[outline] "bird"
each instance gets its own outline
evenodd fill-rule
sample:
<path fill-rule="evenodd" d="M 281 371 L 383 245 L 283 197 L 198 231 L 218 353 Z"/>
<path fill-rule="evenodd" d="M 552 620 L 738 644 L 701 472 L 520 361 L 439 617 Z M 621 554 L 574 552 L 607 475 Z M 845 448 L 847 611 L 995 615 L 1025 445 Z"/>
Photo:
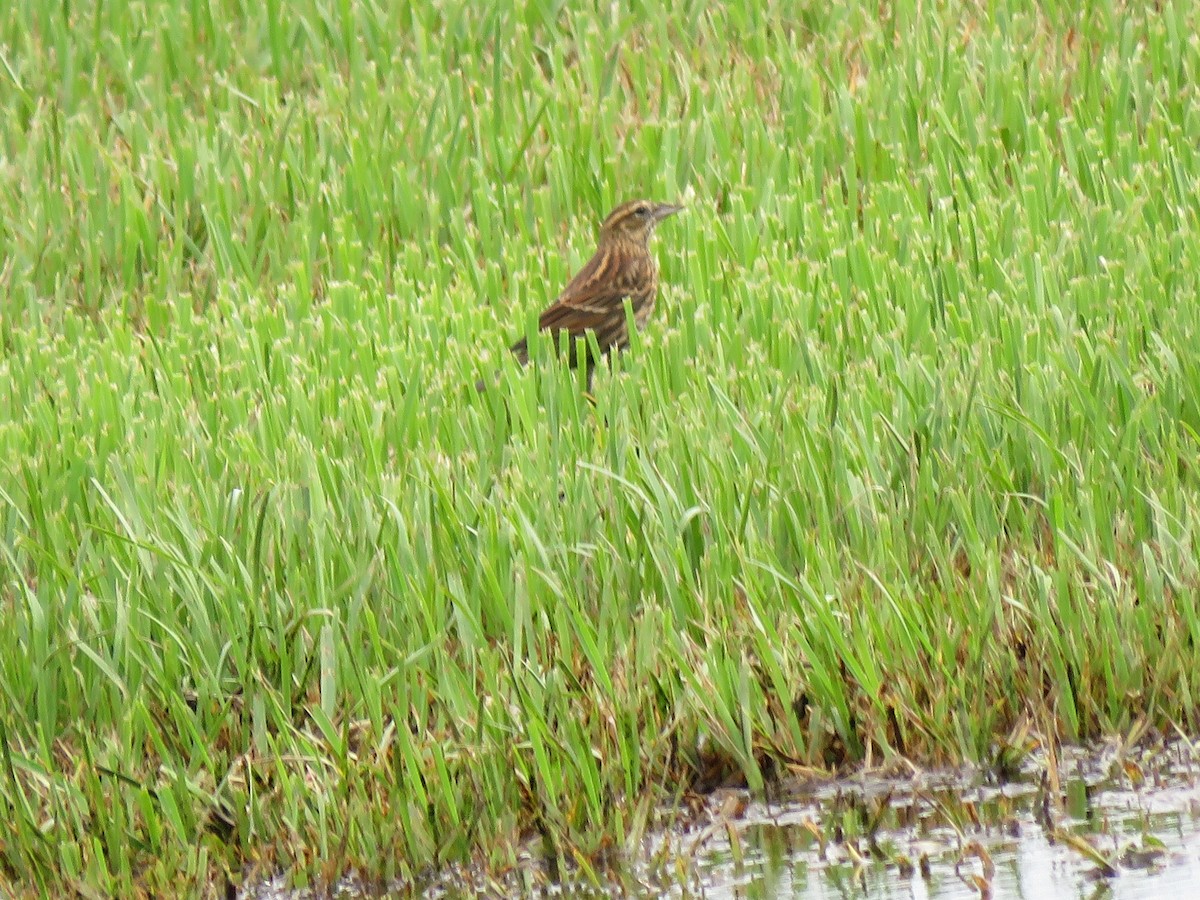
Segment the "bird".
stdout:
<path fill-rule="evenodd" d="M 552 303 L 539 316 L 538 329 L 552 336 L 555 349 L 560 346 L 560 335 L 566 333 L 568 342 L 568 363 L 572 368 L 586 364 L 589 389 L 597 359 L 589 341 L 581 346 L 576 341 L 592 332 L 600 357 L 628 347 L 629 337 L 624 301 L 629 300 L 638 330 L 644 327 L 655 305 L 658 282 L 658 267 L 649 249 L 649 239 L 663 220 L 681 211 L 684 206 L 645 200 L 633 200 L 621 204 L 611 211 L 601 225 L 596 251 Z M 522 337 L 509 348 L 522 366 L 529 362 L 528 338 Z M 477 391 L 485 390 L 485 382 L 476 383 Z"/>

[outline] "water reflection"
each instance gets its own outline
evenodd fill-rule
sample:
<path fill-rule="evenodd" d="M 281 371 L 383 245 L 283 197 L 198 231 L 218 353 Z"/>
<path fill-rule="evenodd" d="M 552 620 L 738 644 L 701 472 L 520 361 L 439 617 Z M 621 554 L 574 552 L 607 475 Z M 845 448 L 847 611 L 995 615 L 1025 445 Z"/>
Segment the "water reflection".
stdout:
<path fill-rule="evenodd" d="M 676 895 L 753 900 L 782 897 L 819 898 L 1002 898 L 1159 898 L 1200 896 L 1200 769 L 1188 748 L 1177 746 L 1150 759 L 1068 753 L 1053 768 L 1060 784 L 1055 788 L 1045 760 L 1030 760 L 1016 779 L 1000 785 L 963 772 L 898 779 L 880 778 L 792 788 L 790 798 L 776 803 L 750 803 L 741 816 L 710 827 L 694 858 L 697 881 Z"/>

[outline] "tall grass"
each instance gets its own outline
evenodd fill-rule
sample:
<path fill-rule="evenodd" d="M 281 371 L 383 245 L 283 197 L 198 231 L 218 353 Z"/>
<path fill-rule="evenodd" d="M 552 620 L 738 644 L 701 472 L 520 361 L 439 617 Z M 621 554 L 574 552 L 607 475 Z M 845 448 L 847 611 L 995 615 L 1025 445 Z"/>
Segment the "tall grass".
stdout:
<path fill-rule="evenodd" d="M 356 867 L 373 878 L 411 878 L 450 862 L 504 869 L 535 834 L 546 852 L 587 871 L 636 841 L 663 800 L 731 778 L 759 789 L 787 768 L 998 759 L 1027 732 L 1077 741 L 1148 724 L 1197 732 L 1200 369 L 1198 24 L 1193 5 L 1052 4 L 685 4 L 668 18 L 652 5 L 328 2 L 14 3 L 0 11 L 0 596 L 0 792 L 9 811 L 0 845 L 0 876 L 14 892 L 199 893 L 284 867 L 302 882 Z M 585 399 L 577 375 L 549 364 L 518 371 L 503 349 L 589 254 L 599 217 L 635 194 L 690 203 L 656 238 L 665 289 L 653 323 Z M 499 369 L 499 386 L 478 396 L 470 386 Z"/>

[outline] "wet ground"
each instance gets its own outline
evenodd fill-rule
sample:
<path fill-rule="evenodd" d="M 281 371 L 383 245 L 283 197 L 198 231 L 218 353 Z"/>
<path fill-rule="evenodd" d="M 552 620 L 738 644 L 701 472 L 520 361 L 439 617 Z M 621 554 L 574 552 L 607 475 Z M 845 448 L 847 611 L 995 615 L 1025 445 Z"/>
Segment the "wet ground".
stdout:
<path fill-rule="evenodd" d="M 606 886 L 547 884 L 537 864 L 498 883 L 463 873 L 447 873 L 414 892 L 419 896 L 442 898 L 496 896 L 589 897 L 603 896 L 757 898 L 1011 898 L 1200 898 L 1200 748 L 1178 740 L 1172 744 L 1132 749 L 1115 744 L 1085 751 L 1064 749 L 1055 754 L 1033 753 L 1004 777 L 975 770 L 924 772 L 910 769 L 839 780 L 794 780 L 784 783 L 768 801 L 750 799 L 744 792 L 724 791 L 713 795 L 691 828 L 661 833 L 647 840 L 642 859 L 630 862 L 629 871 Z M 262 886 L 242 896 L 296 900 L 302 895 Z M 347 882 L 343 896 L 363 896 Z M 411 887 L 386 896 L 412 896 Z"/>

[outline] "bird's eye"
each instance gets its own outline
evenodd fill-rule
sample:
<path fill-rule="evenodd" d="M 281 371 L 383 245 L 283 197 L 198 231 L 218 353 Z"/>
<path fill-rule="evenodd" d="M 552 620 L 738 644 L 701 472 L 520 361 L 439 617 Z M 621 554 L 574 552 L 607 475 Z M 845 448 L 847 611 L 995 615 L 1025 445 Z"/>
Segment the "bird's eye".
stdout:
<path fill-rule="evenodd" d="M 649 206 L 645 205 L 639 205 L 635 211 L 636 215 L 643 218 L 649 216 L 650 212 Z"/>

